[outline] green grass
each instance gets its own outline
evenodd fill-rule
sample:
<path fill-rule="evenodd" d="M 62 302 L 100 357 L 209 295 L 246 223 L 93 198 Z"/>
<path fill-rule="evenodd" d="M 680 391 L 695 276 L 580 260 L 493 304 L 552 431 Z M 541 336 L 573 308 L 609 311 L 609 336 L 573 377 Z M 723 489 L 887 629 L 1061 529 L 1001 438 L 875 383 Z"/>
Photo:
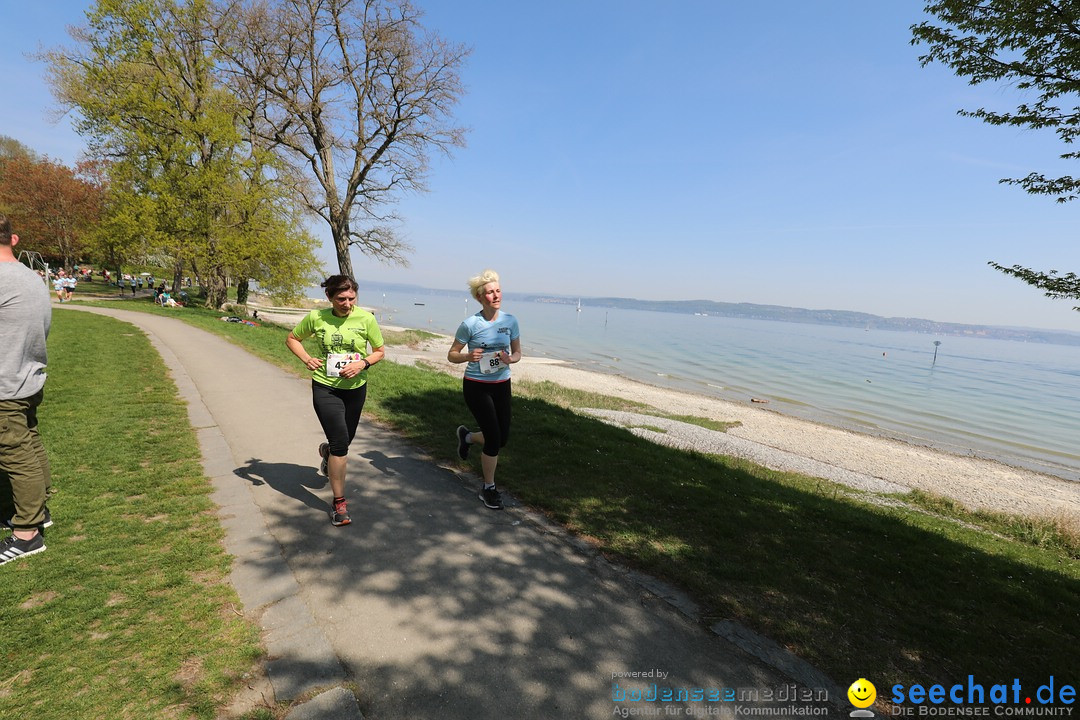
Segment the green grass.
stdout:
<path fill-rule="evenodd" d="M 1061 676 L 1074 667 L 1080 622 L 1080 573 L 1075 533 L 1020 518 L 969 513 L 951 503 L 917 494 L 908 504 L 894 508 L 864 501 L 859 494 L 818 479 L 768 470 L 744 461 L 664 448 L 575 411 L 582 406 L 649 412 L 641 404 L 541 383 L 515 382 L 514 421 L 510 443 L 500 456 L 499 482 L 517 498 L 589 540 L 605 555 L 670 581 L 691 594 L 703 608 L 705 623 L 732 618 L 779 642 L 840 681 L 864 676 L 877 683 L 926 683 L 966 677 L 1044 680 L 1049 675 Z M 452 428 L 472 421 L 460 397 L 460 378 L 421 368 L 382 363 L 371 370 L 367 411 L 447 465 L 466 466 L 479 475 L 478 459 L 463 464 L 456 457 Z M 166 311 L 147 308 L 202 325 L 299 374 L 299 364 L 283 345 L 286 328 L 233 326 L 195 311 Z"/>
<path fill-rule="evenodd" d="M 95 274 L 94 279 L 89 281 L 80 279 L 73 293 L 73 300 L 79 301 L 95 298 L 123 297 L 126 301 L 132 299 L 131 288 L 125 283 L 123 288 L 117 287 L 114 282 L 108 283 L 101 279 L 99 274 Z M 171 286 L 173 278 L 171 270 L 164 274 L 154 273 L 154 286 L 148 286 L 144 281 L 144 288 L 138 289 L 138 295 L 133 298 L 137 301 L 145 301 L 148 297 L 152 299 L 152 295 L 145 295 L 164 280 L 167 286 Z M 202 303 L 205 299 L 205 294 L 200 286 L 194 284 L 190 287 L 183 287 L 179 290 L 187 293 L 192 303 Z M 226 291 L 228 302 L 236 302 L 236 287 L 230 286 Z M 143 272 L 141 268 L 134 272 Z M 154 271 L 150 268 L 145 271 Z M 50 292 L 52 287 L 50 282 Z"/>
<path fill-rule="evenodd" d="M 666 434 L 667 430 L 659 427 L 645 424 L 638 425 L 629 425 L 625 427 L 632 428 L 636 428 L 643 429 L 662 434 Z"/>
<path fill-rule="evenodd" d="M 427 340 L 440 337 L 439 335 L 422 330 L 413 330 L 412 329 L 399 331 L 383 331 L 384 339 L 387 345 L 398 346 L 415 346 Z"/>
<path fill-rule="evenodd" d="M 130 287 L 126 285 L 121 289 L 113 283 L 107 283 L 101 279 L 99 274 L 95 274 L 94 279 L 89 281 L 79 279 L 76 287 L 73 292 L 73 299 L 78 300 L 94 295 L 107 296 L 118 296 L 131 297 Z M 167 277 L 163 275 L 155 275 L 155 286 L 163 280 L 170 285 L 172 281 L 171 272 Z M 154 289 L 144 284 L 143 292 Z"/>
<path fill-rule="evenodd" d="M 568 409 L 577 408 L 588 408 L 645 413 L 650 411 L 650 407 L 642 403 L 604 395 L 597 393 L 564 387 L 549 381 L 532 382 L 514 380 L 514 391 L 517 396 L 541 399 L 559 407 Z"/>
<path fill-rule="evenodd" d="M 89 295 L 108 295 L 119 296 L 121 293 L 121 289 L 100 279 L 100 276 L 95 276 L 95 279 L 91 281 L 79 280 L 76 287 L 73 292 L 73 299 L 78 300 Z M 122 289 L 126 295 L 130 296 L 130 289 L 126 287 Z"/>
<path fill-rule="evenodd" d="M 1074 560 L 1080 559 L 1080 530 L 1063 518 L 1044 518 L 1019 516 L 989 511 L 969 511 L 954 500 L 920 490 L 915 490 L 907 497 L 908 501 L 926 510 L 982 528 L 990 532 L 1014 539 L 1036 547 L 1046 548 L 1058 552 Z"/>
<path fill-rule="evenodd" d="M 232 316 L 231 312 L 223 310 L 217 311 L 195 305 L 186 307 L 164 308 L 157 305 L 149 297 L 130 300 L 95 300 L 82 303 L 86 305 L 149 313 L 178 319 L 234 342 L 261 358 L 294 371 L 299 371 L 300 367 L 297 360 L 284 346 L 284 338 L 292 326 L 287 327 L 270 322 L 260 321 L 254 326 L 241 323 L 224 322 L 220 318 Z M 303 317 L 298 314 L 296 323 Z"/>
<path fill-rule="evenodd" d="M 741 421 L 730 421 L 726 422 L 718 421 L 707 418 L 702 418 L 694 416 L 678 415 L 661 415 L 661 416 L 682 422 L 699 426 L 708 429 L 721 432 L 725 432 L 732 428 L 741 426 Z"/>
<path fill-rule="evenodd" d="M 1080 581 L 1075 555 L 970 529 L 950 519 L 911 508 L 884 507 L 860 501 L 828 482 L 765 469 L 747 462 L 669 449 L 638 439 L 626 430 L 592 420 L 540 396 L 522 394 L 515 398 L 513 436 L 500 457 L 499 480 L 514 496 L 595 543 L 606 554 L 685 588 L 703 606 L 707 621 L 733 618 L 768 636 L 839 679 L 864 676 L 909 683 L 974 674 L 987 677 L 1059 675 L 1075 662 Z M 442 374 L 389 364 L 375 368 L 369 400 L 371 411 L 444 462 L 456 464 L 447 429 L 470 420 L 460 397 L 460 380 Z"/>
<path fill-rule="evenodd" d="M 738 421 L 724 422 L 693 416 L 664 413 L 642 403 L 582 390 L 564 387 L 549 381 L 532 382 L 528 381 L 515 381 L 515 394 L 520 397 L 531 397 L 545 400 L 560 407 L 571 409 L 576 408 L 589 408 L 632 412 L 675 420 L 722 432 L 742 424 Z M 660 432 L 665 432 L 657 427 L 642 426 Z"/>
<path fill-rule="evenodd" d="M 142 333 L 107 317 L 56 310 L 49 342 L 49 378 L 39 416 L 56 492 L 49 505 L 56 523 L 47 533 L 47 553 L 0 568 L 0 717 L 109 718 L 191 717 L 210 718 L 260 654 L 258 630 L 239 615 L 237 598 L 226 578 L 230 563 L 220 543 L 223 536 L 200 464 L 200 453 L 185 411 L 159 357 Z"/>

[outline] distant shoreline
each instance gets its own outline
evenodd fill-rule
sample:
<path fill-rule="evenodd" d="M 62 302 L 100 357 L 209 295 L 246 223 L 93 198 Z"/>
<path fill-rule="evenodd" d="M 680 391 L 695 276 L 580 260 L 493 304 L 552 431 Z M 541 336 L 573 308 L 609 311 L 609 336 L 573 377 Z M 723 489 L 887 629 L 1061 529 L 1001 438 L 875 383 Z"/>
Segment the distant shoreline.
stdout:
<path fill-rule="evenodd" d="M 641 310 L 796 323 L 895 331 L 1040 343 L 1080 346 L 1080 331 L 942 322 L 919 318 L 885 317 L 856 311 L 838 310 L 817 310 L 775 305 L 721 302 L 708 300 L 680 300 L 658 301 L 613 297 L 570 297 L 562 295 L 508 292 L 504 297 L 515 301 L 575 305 L 580 301 L 583 307 Z M 454 297 L 465 295 L 465 290 L 448 290 L 396 284 L 381 284 L 359 281 L 362 292 L 366 289 Z"/>

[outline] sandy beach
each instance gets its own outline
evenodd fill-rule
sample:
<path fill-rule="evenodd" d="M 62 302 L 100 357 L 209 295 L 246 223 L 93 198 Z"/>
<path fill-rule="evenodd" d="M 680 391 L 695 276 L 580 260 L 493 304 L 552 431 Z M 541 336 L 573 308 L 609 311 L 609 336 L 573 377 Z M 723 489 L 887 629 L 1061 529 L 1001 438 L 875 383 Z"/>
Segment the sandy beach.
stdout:
<path fill-rule="evenodd" d="M 873 492 L 902 492 L 906 489 L 921 489 L 951 498 L 970 508 L 1061 519 L 1073 527 L 1080 527 L 1080 483 L 978 458 L 961 456 L 889 439 L 857 433 L 774 412 L 762 405 L 743 404 L 655 387 L 622 377 L 580 370 L 557 360 L 525 356 L 512 368 L 515 379 L 552 382 L 567 387 L 601 393 L 640 402 L 666 413 L 697 416 L 722 421 L 737 421 L 741 424 L 725 433 L 704 430 L 696 426 L 651 418 L 647 424 L 664 428 L 662 433 L 635 427 L 631 431 L 656 442 L 743 457 L 775 469 L 794 470 Z M 390 346 L 386 358 L 395 362 L 427 365 L 460 377 L 461 368 L 446 361 L 445 356 L 451 342 L 449 337 L 430 340 L 416 347 Z M 601 420 L 627 426 L 643 424 L 624 413 L 597 413 Z M 298 315 L 260 311 L 260 316 L 287 325 L 298 321 Z"/>

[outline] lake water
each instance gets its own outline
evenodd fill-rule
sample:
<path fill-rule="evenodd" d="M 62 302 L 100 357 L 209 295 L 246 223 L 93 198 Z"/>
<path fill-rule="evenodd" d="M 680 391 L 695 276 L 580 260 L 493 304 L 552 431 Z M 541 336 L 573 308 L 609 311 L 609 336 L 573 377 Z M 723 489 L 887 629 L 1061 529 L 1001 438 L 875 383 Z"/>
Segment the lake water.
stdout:
<path fill-rule="evenodd" d="M 1080 482 L 1080 347 L 987 339 L 632 310 L 522 301 L 506 296 L 503 308 L 519 318 L 524 353 L 560 359 L 583 369 L 616 374 L 655 385 L 746 403 L 753 397 L 769 400 L 768 409 L 866 433 L 887 436 L 960 454 L 975 454 Z M 462 319 L 480 308 L 464 289 L 459 295 L 438 291 L 400 292 L 363 284 L 357 302 L 375 309 L 380 323 L 452 334 Z M 941 342 L 934 360 L 935 340 Z"/>

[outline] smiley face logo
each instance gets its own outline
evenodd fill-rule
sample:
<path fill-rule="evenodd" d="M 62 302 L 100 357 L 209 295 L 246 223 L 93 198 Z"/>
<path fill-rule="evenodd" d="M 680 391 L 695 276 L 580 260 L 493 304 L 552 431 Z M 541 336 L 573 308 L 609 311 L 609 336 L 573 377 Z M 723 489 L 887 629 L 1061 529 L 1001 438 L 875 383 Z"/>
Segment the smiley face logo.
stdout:
<path fill-rule="evenodd" d="M 848 698 L 852 705 L 858 708 L 866 708 L 873 704 L 876 699 L 876 689 L 874 685 L 864 678 L 860 678 L 849 687 L 847 694 Z"/>

